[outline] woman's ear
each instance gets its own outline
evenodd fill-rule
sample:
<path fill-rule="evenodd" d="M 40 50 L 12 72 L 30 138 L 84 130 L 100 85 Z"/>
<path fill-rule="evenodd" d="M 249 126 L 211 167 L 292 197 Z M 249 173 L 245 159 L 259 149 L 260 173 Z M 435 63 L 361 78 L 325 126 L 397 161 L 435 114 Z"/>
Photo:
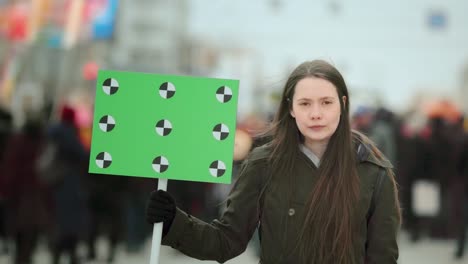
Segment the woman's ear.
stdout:
<path fill-rule="evenodd" d="M 347 98 L 346 96 L 342 96 L 343 104 L 344 108 L 345 106 L 346 108 Z"/>

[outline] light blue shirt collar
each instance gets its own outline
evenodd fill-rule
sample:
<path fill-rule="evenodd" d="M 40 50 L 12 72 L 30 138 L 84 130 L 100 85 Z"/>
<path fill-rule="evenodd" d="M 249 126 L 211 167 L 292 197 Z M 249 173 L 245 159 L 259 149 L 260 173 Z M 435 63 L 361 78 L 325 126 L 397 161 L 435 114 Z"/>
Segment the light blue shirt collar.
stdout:
<path fill-rule="evenodd" d="M 319 167 L 320 163 L 320 159 L 309 149 L 303 144 L 301 144 L 300 147 L 301 151 L 312 161 L 317 168 Z"/>

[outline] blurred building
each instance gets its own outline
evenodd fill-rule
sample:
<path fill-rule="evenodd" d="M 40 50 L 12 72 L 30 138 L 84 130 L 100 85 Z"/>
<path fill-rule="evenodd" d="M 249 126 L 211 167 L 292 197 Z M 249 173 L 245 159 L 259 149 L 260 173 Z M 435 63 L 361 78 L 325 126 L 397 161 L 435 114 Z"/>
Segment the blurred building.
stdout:
<path fill-rule="evenodd" d="M 1 105 L 12 110 L 18 125 L 22 123 L 24 108 L 24 98 L 41 98 L 44 104 L 34 102 L 33 107 L 40 108 L 49 103 L 54 105 L 75 95 L 85 93 L 85 97 L 90 97 L 94 94 L 95 80 L 98 69 L 106 69 L 160 73 L 180 74 L 189 68 L 190 58 L 187 54 L 189 41 L 187 36 L 188 8 L 186 0 L 42 0 L 33 1 L 0 1 L 0 85 Z"/>
<path fill-rule="evenodd" d="M 115 37 L 109 58 L 110 62 L 118 68 L 147 71 L 155 73 L 177 73 L 182 71 L 183 65 L 186 58 L 186 49 L 188 14 L 187 0 L 137 0 L 129 1 L 122 0 L 120 3 Z"/>

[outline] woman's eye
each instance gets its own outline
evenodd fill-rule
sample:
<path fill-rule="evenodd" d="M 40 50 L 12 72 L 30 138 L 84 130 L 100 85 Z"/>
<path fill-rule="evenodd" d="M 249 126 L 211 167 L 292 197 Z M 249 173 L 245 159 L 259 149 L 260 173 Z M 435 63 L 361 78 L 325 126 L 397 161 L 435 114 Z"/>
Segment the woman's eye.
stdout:
<path fill-rule="evenodd" d="M 303 102 L 298 105 L 304 106 L 308 106 L 310 104 L 306 102 Z"/>
<path fill-rule="evenodd" d="M 324 104 L 328 105 L 334 103 L 331 101 L 324 101 Z"/>

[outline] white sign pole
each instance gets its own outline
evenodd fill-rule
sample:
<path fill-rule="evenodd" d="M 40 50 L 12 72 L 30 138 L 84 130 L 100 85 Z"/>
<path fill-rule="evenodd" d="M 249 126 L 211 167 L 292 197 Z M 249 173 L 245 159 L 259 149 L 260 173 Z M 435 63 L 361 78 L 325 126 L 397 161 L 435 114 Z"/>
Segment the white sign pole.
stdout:
<path fill-rule="evenodd" d="M 160 223 L 155 223 L 153 227 L 153 232 L 151 250 L 150 264 L 155 264 L 159 263 L 159 259 L 161 244 L 162 234 L 163 224 L 162 222 Z M 158 190 L 162 190 L 166 191 L 167 189 L 167 179 L 160 179 L 162 178 L 158 179 Z"/>

